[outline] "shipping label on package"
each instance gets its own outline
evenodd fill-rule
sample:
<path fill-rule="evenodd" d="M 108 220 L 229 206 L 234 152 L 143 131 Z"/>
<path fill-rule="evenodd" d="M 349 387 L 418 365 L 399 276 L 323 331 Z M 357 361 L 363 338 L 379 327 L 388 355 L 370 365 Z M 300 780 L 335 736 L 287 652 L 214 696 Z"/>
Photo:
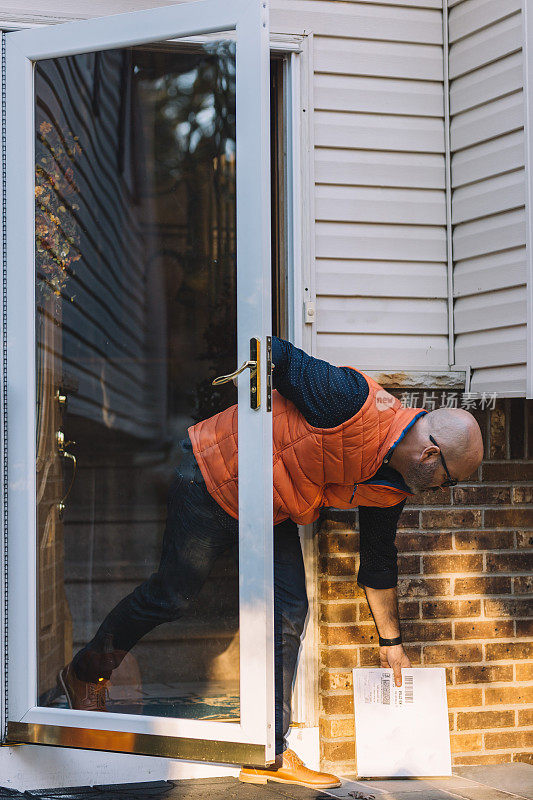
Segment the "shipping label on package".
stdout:
<path fill-rule="evenodd" d="M 364 702 L 399 707 L 405 704 L 412 704 L 414 701 L 414 681 L 412 675 L 406 675 L 403 680 L 401 688 L 395 685 L 392 673 L 386 670 L 377 670 L 370 669 L 359 671 L 367 673 L 363 676 L 364 696 Z"/>

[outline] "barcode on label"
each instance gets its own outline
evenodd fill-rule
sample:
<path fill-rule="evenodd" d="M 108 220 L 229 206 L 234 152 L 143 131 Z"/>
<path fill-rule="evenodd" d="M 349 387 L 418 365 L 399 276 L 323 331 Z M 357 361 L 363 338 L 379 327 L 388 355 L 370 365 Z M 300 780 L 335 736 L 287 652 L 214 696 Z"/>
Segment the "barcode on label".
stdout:
<path fill-rule="evenodd" d="M 405 703 L 414 703 L 413 684 L 413 675 L 409 676 L 404 676 L 404 693 Z"/>
<path fill-rule="evenodd" d="M 382 704 L 390 704 L 390 680 L 388 676 L 383 676 L 382 681 Z"/>

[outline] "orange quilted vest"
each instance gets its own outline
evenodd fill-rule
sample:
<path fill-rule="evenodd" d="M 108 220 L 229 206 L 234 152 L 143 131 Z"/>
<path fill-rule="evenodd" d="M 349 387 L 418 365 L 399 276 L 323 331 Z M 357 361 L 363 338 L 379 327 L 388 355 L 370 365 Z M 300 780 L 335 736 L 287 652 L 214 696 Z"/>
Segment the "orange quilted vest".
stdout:
<path fill-rule="evenodd" d="M 409 495 L 405 491 L 378 483 L 362 484 L 377 472 L 388 452 L 423 410 L 403 408 L 400 402 L 369 377 L 364 375 L 369 387 L 369 394 L 363 406 L 352 418 L 333 428 L 317 428 L 309 424 L 295 406 L 277 391 L 273 391 L 273 446 L 274 524 L 289 518 L 300 524 L 308 524 L 317 519 L 321 507 L 351 508 L 359 505 L 384 507 L 394 505 Z M 237 406 L 235 405 L 190 427 L 188 431 L 195 456 L 209 492 L 219 505 L 234 518 L 238 518 L 238 459 Z"/>

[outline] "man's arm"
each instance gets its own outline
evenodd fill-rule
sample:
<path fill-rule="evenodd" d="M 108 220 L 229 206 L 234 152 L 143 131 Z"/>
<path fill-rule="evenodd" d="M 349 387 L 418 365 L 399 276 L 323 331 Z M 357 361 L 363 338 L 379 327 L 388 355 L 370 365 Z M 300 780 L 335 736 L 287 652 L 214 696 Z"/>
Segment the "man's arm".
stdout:
<path fill-rule="evenodd" d="M 395 638 L 401 634 L 400 627 L 397 596 L 397 550 L 394 543 L 398 520 L 405 503 L 403 502 L 388 508 L 359 506 L 360 552 L 360 565 L 357 582 L 364 587 L 368 603 L 379 635 L 383 638 Z M 396 685 L 401 686 L 401 668 L 411 666 L 402 644 L 393 646 L 380 647 L 380 663 L 383 668 L 389 667 L 393 669 Z"/>
<path fill-rule="evenodd" d="M 361 374 L 349 368 L 335 366 L 325 361 L 313 357 L 286 341 L 272 336 L 273 385 L 282 395 L 293 403 L 311 425 L 322 428 L 334 427 L 348 420 L 358 412 L 368 397 L 369 390 L 367 382 Z"/>
<path fill-rule="evenodd" d="M 361 374 L 348 368 L 337 367 L 308 355 L 304 351 L 277 337 L 272 337 L 273 359 L 275 367 L 273 374 L 273 385 L 283 396 L 292 401 L 310 424 L 317 427 L 328 428 L 338 425 L 355 415 L 368 397 L 368 384 Z M 365 587 L 369 604 L 381 637 L 388 638 L 386 618 L 395 619 L 399 631 L 397 601 L 391 602 L 391 587 L 395 587 L 397 581 L 396 550 L 394 543 L 397 520 L 403 508 L 403 502 L 391 508 L 359 507 L 361 539 L 361 564 L 358 577 L 359 583 Z M 409 666 L 410 662 L 401 646 L 380 649 L 381 666 L 394 668 L 396 682 L 401 686 L 401 666 Z"/>
<path fill-rule="evenodd" d="M 364 587 L 367 599 L 378 633 L 382 638 L 393 639 L 400 635 L 400 627 L 396 587 L 385 589 L 374 589 L 370 587 Z M 411 663 L 404 649 L 402 644 L 390 646 L 380 646 L 380 667 L 393 669 L 396 686 L 402 686 L 401 667 L 410 667 Z"/>

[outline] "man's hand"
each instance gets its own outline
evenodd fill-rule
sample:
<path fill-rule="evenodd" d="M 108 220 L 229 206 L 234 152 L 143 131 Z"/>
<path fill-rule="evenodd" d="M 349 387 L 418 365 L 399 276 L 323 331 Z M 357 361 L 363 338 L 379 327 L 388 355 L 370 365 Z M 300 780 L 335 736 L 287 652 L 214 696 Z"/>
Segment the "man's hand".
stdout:
<path fill-rule="evenodd" d="M 402 686 L 402 680 L 401 667 L 410 667 L 411 663 L 404 649 L 402 644 L 392 646 L 384 646 L 380 647 L 380 666 L 383 668 L 391 668 L 394 673 L 394 677 L 396 686 Z"/>

